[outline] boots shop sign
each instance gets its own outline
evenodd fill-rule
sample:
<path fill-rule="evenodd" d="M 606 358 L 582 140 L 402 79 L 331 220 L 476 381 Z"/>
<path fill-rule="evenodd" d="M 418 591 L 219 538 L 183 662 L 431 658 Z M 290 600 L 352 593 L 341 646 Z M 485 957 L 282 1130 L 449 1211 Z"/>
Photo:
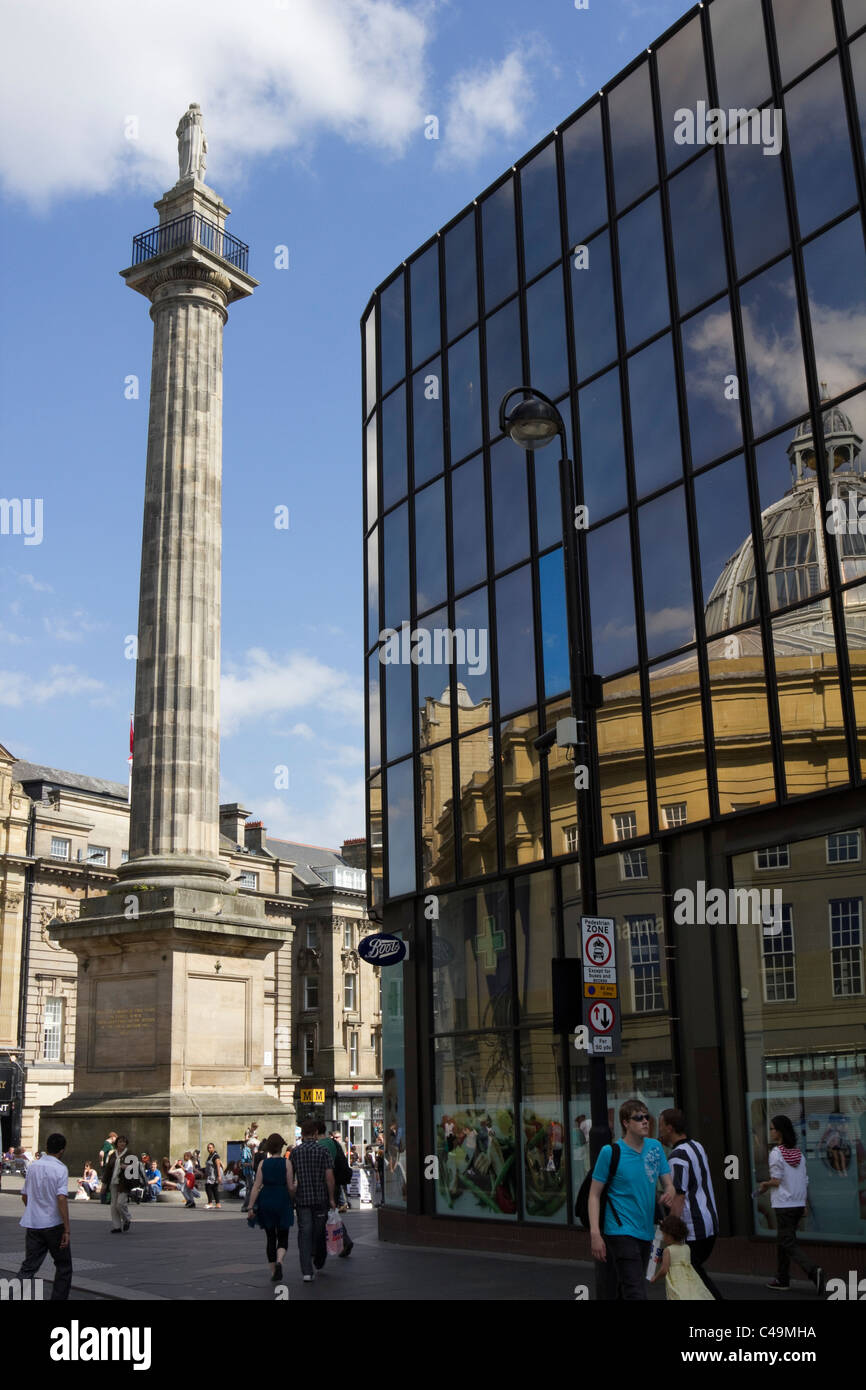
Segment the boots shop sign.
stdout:
<path fill-rule="evenodd" d="M 359 943 L 358 952 L 362 959 L 369 963 L 385 966 L 400 963 L 405 959 L 408 953 L 407 943 L 396 936 L 385 933 L 380 933 L 363 938 Z"/>

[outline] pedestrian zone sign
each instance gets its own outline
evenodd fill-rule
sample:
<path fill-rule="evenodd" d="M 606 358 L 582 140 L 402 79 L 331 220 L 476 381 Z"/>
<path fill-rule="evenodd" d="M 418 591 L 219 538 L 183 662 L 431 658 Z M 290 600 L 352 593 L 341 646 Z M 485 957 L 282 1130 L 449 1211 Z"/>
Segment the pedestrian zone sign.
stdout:
<path fill-rule="evenodd" d="M 621 1055 L 621 1008 L 618 996 L 615 931 L 615 922 L 613 918 L 581 917 L 583 980 L 584 984 L 583 1021 L 589 1032 L 588 1052 L 592 1055 Z"/>

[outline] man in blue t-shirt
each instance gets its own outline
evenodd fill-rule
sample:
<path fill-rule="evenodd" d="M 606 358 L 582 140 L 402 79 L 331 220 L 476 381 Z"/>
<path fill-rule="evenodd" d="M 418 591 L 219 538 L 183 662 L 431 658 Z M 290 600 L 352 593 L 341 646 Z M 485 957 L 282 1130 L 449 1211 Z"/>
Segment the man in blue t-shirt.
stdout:
<path fill-rule="evenodd" d="M 621 1105 L 619 1116 L 624 1137 L 619 1142 L 619 1162 L 615 1173 L 607 1188 L 603 1235 L 600 1226 L 600 1199 L 610 1172 L 612 1145 L 602 1147 L 594 1169 L 588 1204 L 593 1258 L 607 1265 L 608 1275 L 606 1298 L 617 1298 L 617 1283 L 623 1300 L 647 1300 L 646 1270 L 650 1254 L 655 1224 L 656 1183 L 660 1177 L 664 1188 L 662 1203 L 668 1208 L 676 1197 L 668 1163 L 660 1142 L 648 1137 L 649 1114 L 645 1105 L 635 1097 Z"/>

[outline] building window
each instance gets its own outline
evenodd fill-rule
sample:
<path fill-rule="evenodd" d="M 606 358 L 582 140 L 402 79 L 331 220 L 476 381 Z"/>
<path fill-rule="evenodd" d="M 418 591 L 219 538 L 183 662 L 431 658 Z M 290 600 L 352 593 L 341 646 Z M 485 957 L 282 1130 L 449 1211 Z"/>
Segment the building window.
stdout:
<path fill-rule="evenodd" d="M 129 854 L 128 850 L 121 850 L 121 864 L 128 862 L 129 858 Z"/>
<path fill-rule="evenodd" d="M 109 865 L 109 848 L 92 845 L 88 845 L 87 856 L 88 863 L 105 866 Z"/>
<path fill-rule="evenodd" d="M 672 804 L 662 807 L 663 811 L 664 825 L 666 829 L 681 827 L 687 825 L 687 803 L 681 802 Z"/>
<path fill-rule="evenodd" d="M 376 1075 L 380 1076 L 382 1071 L 381 1050 L 381 1034 L 377 1029 L 371 1036 L 371 1044 L 374 1055 L 374 1066 Z"/>
<path fill-rule="evenodd" d="M 626 880 L 648 878 L 648 861 L 646 849 L 636 849 L 620 854 L 620 869 L 621 877 Z"/>
<path fill-rule="evenodd" d="M 344 1009 L 347 1011 L 354 1011 L 356 1007 L 356 978 L 354 974 L 346 973 L 344 976 Z"/>
<path fill-rule="evenodd" d="M 51 841 L 51 857 L 55 859 L 65 860 L 69 861 L 71 849 L 71 841 L 66 838 L 52 836 Z"/>
<path fill-rule="evenodd" d="M 304 1009 L 310 1009 L 317 1008 L 319 1004 L 319 982 L 317 977 L 313 976 L 304 976 Z"/>
<path fill-rule="evenodd" d="M 240 886 L 246 889 L 258 891 L 259 877 L 258 873 L 250 871 L 242 871 L 239 876 L 239 882 Z"/>
<path fill-rule="evenodd" d="M 348 918 L 344 923 L 344 933 L 343 944 L 345 949 L 351 949 L 353 946 L 353 924 Z"/>
<path fill-rule="evenodd" d="M 793 927 L 793 910 L 791 904 L 782 904 L 781 919 L 775 918 L 763 930 L 762 955 L 765 1003 L 796 1000 L 796 981 Z"/>
<path fill-rule="evenodd" d="M 358 1032 L 352 1031 L 349 1036 L 349 1071 L 350 1075 L 354 1076 L 358 1074 Z"/>
<path fill-rule="evenodd" d="M 52 996 L 45 1000 L 43 1031 L 43 1060 L 57 1062 L 62 1061 L 63 1001 L 62 997 Z"/>
<path fill-rule="evenodd" d="M 827 864 L 835 864 L 853 862 L 859 862 L 861 856 L 860 845 L 860 832 L 857 830 L 827 835 Z"/>
<path fill-rule="evenodd" d="M 634 1008 L 635 1012 L 648 1012 L 664 1008 L 661 980 L 660 946 L 655 916 L 627 916 L 626 920 L 629 928 L 630 964 L 632 975 Z"/>
<path fill-rule="evenodd" d="M 789 848 L 787 844 L 765 847 L 755 852 L 755 869 L 760 870 L 790 868 L 790 859 Z"/>
<path fill-rule="evenodd" d="M 303 1036 L 304 1062 L 304 1074 L 309 1075 L 313 1074 L 315 1057 L 315 1035 L 313 1031 L 306 1031 Z"/>
<path fill-rule="evenodd" d="M 621 841 L 636 837 L 637 832 L 636 817 L 636 811 L 632 810 L 622 813 L 614 814 L 612 818 L 614 827 L 616 840 Z"/>
<path fill-rule="evenodd" d="M 863 994 L 862 947 L 862 898 L 830 900 L 831 957 L 833 992 L 834 998 Z"/>
<path fill-rule="evenodd" d="M 318 949 L 318 938 L 316 925 L 312 923 L 308 923 L 306 927 L 306 947 L 309 949 Z"/>
<path fill-rule="evenodd" d="M 640 1094 L 660 1097 L 669 1097 L 674 1094 L 673 1067 L 671 1061 L 661 1060 L 642 1063 L 638 1062 L 633 1063 L 634 1090 Z M 608 1081 L 608 1088 L 611 1093 L 616 1084 L 615 1075 L 612 1082 Z M 588 1081 L 585 1089 L 589 1089 Z"/>
<path fill-rule="evenodd" d="M 578 832 L 577 825 L 564 827 L 563 834 L 563 853 L 570 854 L 578 852 Z"/>

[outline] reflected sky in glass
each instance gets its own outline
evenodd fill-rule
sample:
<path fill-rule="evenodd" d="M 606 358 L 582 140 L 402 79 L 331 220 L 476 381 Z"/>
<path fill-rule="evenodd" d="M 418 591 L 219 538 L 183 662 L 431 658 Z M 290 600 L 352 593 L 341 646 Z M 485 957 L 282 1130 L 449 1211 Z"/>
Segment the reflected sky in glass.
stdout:
<path fill-rule="evenodd" d="M 738 385 L 728 300 L 726 296 L 684 323 L 681 330 L 693 469 L 739 446 L 741 442 L 741 426 Z"/>
<path fill-rule="evenodd" d="M 504 717 L 536 700 L 534 630 L 532 603 L 531 567 L 527 565 L 496 581 L 496 600 L 499 678 L 499 717 Z"/>
<path fill-rule="evenodd" d="M 507 438 L 499 441 L 490 451 L 490 468 L 495 571 L 498 572 L 528 557 L 530 545 L 529 534 L 527 471 L 525 452 Z"/>
<path fill-rule="evenodd" d="M 479 644 L 482 640 L 477 634 L 487 633 L 487 661 L 485 667 L 481 661 L 455 661 L 456 680 L 465 686 L 473 703 L 477 705 L 490 697 L 491 683 L 492 644 L 489 639 L 489 623 L 487 589 L 485 585 L 455 603 L 455 629 L 470 630 L 475 634 L 473 651 L 480 654 L 483 649 Z M 467 655 L 471 654 L 467 646 Z"/>
<path fill-rule="evenodd" d="M 572 123 L 562 134 L 568 220 L 569 249 L 607 221 L 607 201 L 601 125 L 601 103 L 597 103 L 577 121 Z"/>
<path fill-rule="evenodd" d="M 470 211 L 445 236 L 446 291 L 447 305 L 447 332 L 449 342 L 478 319 L 475 243 L 475 231 L 474 212 Z"/>
<path fill-rule="evenodd" d="M 509 179 L 481 204 L 482 239 L 484 268 L 484 289 L 485 305 L 489 311 L 517 289 L 517 263 L 514 194 L 514 179 Z"/>
<path fill-rule="evenodd" d="M 608 93 L 616 207 L 622 209 L 655 184 L 658 179 L 648 64 L 644 63 Z"/>
<path fill-rule="evenodd" d="M 385 518 L 382 524 L 384 535 L 385 558 L 384 575 L 384 627 L 399 628 L 401 621 L 410 617 L 409 602 L 408 503 L 404 503 Z"/>
<path fill-rule="evenodd" d="M 488 318 L 486 322 L 486 338 L 488 411 L 490 434 L 494 437 L 499 434 L 499 406 L 505 392 L 523 382 L 519 303 L 514 299 Z M 539 381 L 539 388 L 544 389 Z"/>
<path fill-rule="evenodd" d="M 809 304 L 819 379 L 827 383 L 829 396 L 834 396 L 866 380 L 866 256 L 860 217 L 855 214 L 803 248 Z"/>
<path fill-rule="evenodd" d="M 715 154 L 712 150 L 669 182 L 669 193 L 679 310 L 683 315 L 728 286 L 716 179 Z"/>
<path fill-rule="evenodd" d="M 415 555 L 416 563 L 417 611 L 422 613 L 444 600 L 447 594 L 445 540 L 446 534 L 444 496 L 444 481 L 440 480 L 415 495 Z"/>
<path fill-rule="evenodd" d="M 830 0 L 771 0 L 783 83 L 787 83 L 836 46 L 835 35 Z"/>
<path fill-rule="evenodd" d="M 560 224 L 557 186 L 555 142 L 551 142 L 520 171 L 525 273 L 527 281 L 561 257 Z"/>
<path fill-rule="evenodd" d="M 455 463 L 481 446 L 482 438 L 480 375 L 477 330 L 473 330 L 448 350 L 451 462 Z"/>
<path fill-rule="evenodd" d="M 558 266 L 527 290 L 527 317 L 529 346 L 530 380 L 532 385 L 554 399 L 568 389 L 568 365 L 565 324 L 562 266 Z"/>
<path fill-rule="evenodd" d="M 795 292 L 790 262 L 787 258 L 742 287 L 740 292 L 748 368 L 752 419 L 756 434 L 767 432 L 776 425 L 803 412 L 808 404 Z"/>
<path fill-rule="evenodd" d="M 568 637 L 562 548 L 559 548 L 542 557 L 539 562 L 539 575 L 542 633 L 542 655 L 544 670 L 544 687 L 545 699 L 569 689 Z"/>
<path fill-rule="evenodd" d="M 652 658 L 694 640 L 694 619 L 685 506 L 684 489 L 680 487 L 641 507 L 638 512 L 648 657 Z"/>
<path fill-rule="evenodd" d="M 593 658 L 593 670 L 602 677 L 633 665 L 637 662 L 637 649 L 628 522 L 626 517 L 622 517 L 588 534 L 587 539 Z"/>
<path fill-rule="evenodd" d="M 382 474 L 383 508 L 387 509 L 408 491 L 407 475 L 405 385 L 401 386 L 383 401 L 381 408 L 382 430 Z"/>
<path fill-rule="evenodd" d="M 412 752 L 412 711 L 411 680 L 412 664 L 395 663 L 382 666 L 385 689 L 386 757 L 388 762 Z"/>
<path fill-rule="evenodd" d="M 720 106 L 726 108 L 759 107 L 772 93 L 763 19 L 760 0 L 725 0 L 724 4 L 710 4 L 709 11 Z"/>
<path fill-rule="evenodd" d="M 614 307 L 609 233 L 605 231 L 587 244 L 587 259 L 585 265 L 583 255 L 577 258 L 572 254 L 569 261 L 572 292 L 573 324 L 578 382 L 586 379 L 616 358 L 617 352 L 616 326 Z"/>
<path fill-rule="evenodd" d="M 678 109 L 688 108 L 694 111 L 699 100 L 707 101 L 707 85 L 700 20 L 697 16 L 657 50 L 662 128 L 668 170 L 672 170 L 694 153 L 694 148 L 687 145 L 677 145 L 674 140 L 675 114 Z"/>
<path fill-rule="evenodd" d="M 405 324 L 404 277 L 401 273 L 380 295 L 381 341 L 381 389 L 383 394 L 405 375 Z"/>
<path fill-rule="evenodd" d="M 659 198 L 655 193 L 620 220 L 618 226 L 623 308 L 627 347 L 632 348 L 666 325 L 669 320 L 669 305 Z"/>
<path fill-rule="evenodd" d="M 625 505 L 627 500 L 624 444 L 622 427 L 619 370 L 614 368 L 578 393 L 584 501 L 588 508 L 591 524 Z"/>
<path fill-rule="evenodd" d="M 764 155 L 760 145 L 728 143 L 724 148 L 737 269 L 740 278 L 786 249 L 790 243 L 780 159 Z"/>
<path fill-rule="evenodd" d="M 703 599 L 706 603 L 726 564 L 750 534 L 750 523 L 746 480 L 743 457 L 739 456 L 695 479 L 694 484 L 700 554 Z"/>
<path fill-rule="evenodd" d="M 805 236 L 856 202 L 857 197 L 838 62 L 835 57 L 797 85 L 785 97 L 787 135 L 792 161 L 801 233 Z"/>
<path fill-rule="evenodd" d="M 410 266 L 410 292 L 412 351 L 413 364 L 421 363 L 440 348 L 440 310 L 438 258 L 439 244 L 438 240 Z"/>
<path fill-rule="evenodd" d="M 628 376 L 636 488 L 639 496 L 645 495 L 659 487 L 682 476 L 682 459 L 671 335 L 667 334 L 628 360 Z"/>
<path fill-rule="evenodd" d="M 412 378 L 413 400 L 414 481 L 416 488 L 444 470 L 444 455 L 442 405 L 442 378 L 441 359 L 436 357 Z"/>
<path fill-rule="evenodd" d="M 377 768 L 381 762 L 380 707 L 380 677 L 381 669 L 377 652 L 368 659 L 368 716 L 370 768 Z"/>
<path fill-rule="evenodd" d="M 484 508 L 484 489 L 482 460 L 480 456 L 462 465 L 451 473 L 453 562 L 455 592 L 458 593 L 485 578 L 487 570 L 486 547 L 486 528 Z"/>

